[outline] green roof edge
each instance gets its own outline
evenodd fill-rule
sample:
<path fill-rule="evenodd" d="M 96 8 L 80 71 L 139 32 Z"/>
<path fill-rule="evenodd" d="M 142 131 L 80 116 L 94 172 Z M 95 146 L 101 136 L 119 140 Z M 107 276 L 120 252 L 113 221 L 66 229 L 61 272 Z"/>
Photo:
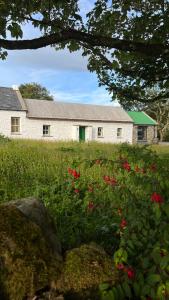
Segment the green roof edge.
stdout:
<path fill-rule="evenodd" d="M 135 125 L 148 125 L 153 126 L 157 125 L 157 122 L 152 118 L 144 112 L 132 111 L 126 111 L 130 117 L 133 121 Z"/>

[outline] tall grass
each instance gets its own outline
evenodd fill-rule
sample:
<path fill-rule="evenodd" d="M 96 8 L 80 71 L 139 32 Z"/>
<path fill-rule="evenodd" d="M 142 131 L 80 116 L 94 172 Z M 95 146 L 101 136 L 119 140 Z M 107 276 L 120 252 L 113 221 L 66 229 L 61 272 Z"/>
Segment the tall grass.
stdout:
<path fill-rule="evenodd" d="M 91 160 L 100 157 L 112 157 L 112 153 L 116 151 L 117 147 L 108 144 L 103 145 L 94 143 L 88 144 L 70 143 L 31 141 L 25 140 L 21 141 L 15 140 L 16 141 L 11 141 L 4 144 L 0 145 L 0 168 L 1 172 L 0 183 L 0 200 L 5 201 L 37 194 L 38 186 L 43 186 L 50 185 L 55 179 L 62 180 L 64 172 L 66 171 L 68 167 L 78 161 L 87 159 Z"/>
<path fill-rule="evenodd" d="M 55 180 L 62 181 L 65 173 L 68 167 L 74 165 L 78 168 L 78 163 L 87 160 L 92 160 L 101 158 L 112 159 L 116 154 L 118 150 L 118 146 L 113 144 L 89 143 L 65 142 L 48 142 L 24 140 L 13 140 L 8 142 L 0 144 L 0 169 L 1 173 L 0 182 L 0 201 L 7 201 L 18 198 L 37 195 L 39 187 L 46 186 L 50 186 Z M 89 170 L 83 162 L 80 169 L 84 176 L 90 176 L 94 179 L 100 176 L 98 169 Z M 161 153 L 167 157 L 169 157 L 169 147 L 156 146 L 155 149 L 157 153 Z"/>

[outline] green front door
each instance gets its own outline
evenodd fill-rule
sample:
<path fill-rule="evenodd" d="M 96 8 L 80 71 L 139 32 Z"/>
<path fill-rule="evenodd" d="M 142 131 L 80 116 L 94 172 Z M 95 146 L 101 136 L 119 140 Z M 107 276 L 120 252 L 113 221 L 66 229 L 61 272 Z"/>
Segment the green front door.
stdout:
<path fill-rule="evenodd" d="M 79 141 L 85 141 L 85 127 L 81 127 L 80 125 L 79 130 Z"/>

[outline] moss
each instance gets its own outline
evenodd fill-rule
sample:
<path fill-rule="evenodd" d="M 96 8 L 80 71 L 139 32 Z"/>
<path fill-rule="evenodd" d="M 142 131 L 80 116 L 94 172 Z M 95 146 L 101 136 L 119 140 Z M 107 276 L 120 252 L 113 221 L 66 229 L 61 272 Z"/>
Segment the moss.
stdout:
<path fill-rule="evenodd" d="M 99 247 L 94 244 L 88 245 L 83 245 L 79 248 L 74 249 L 70 251 L 66 254 L 63 272 L 60 278 L 56 284 L 56 289 L 65 294 L 66 299 L 98 299 L 98 285 L 104 282 L 109 282 L 113 283 L 117 282 L 118 278 L 117 272 L 113 268 L 113 262 L 111 258 L 105 253 L 103 249 Z"/>
<path fill-rule="evenodd" d="M 12 206 L 5 207 L 1 205 L 0 210 L 0 289 L 3 296 L 0 299 L 19 300 L 23 299 L 26 296 L 32 296 L 36 291 L 49 285 L 51 281 L 59 276 L 61 268 L 62 262 L 60 257 L 53 254 L 42 234 L 41 229 L 22 214 L 16 207 Z"/>

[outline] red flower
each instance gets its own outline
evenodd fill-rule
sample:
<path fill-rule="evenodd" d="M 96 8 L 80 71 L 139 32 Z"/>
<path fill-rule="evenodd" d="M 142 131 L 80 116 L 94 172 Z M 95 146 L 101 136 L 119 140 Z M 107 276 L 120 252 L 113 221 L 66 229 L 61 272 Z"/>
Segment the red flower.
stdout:
<path fill-rule="evenodd" d="M 68 173 L 70 174 L 76 179 L 80 177 L 80 173 L 79 173 L 74 169 L 68 168 Z"/>
<path fill-rule="evenodd" d="M 77 194 L 80 192 L 79 189 L 75 189 L 74 192 Z"/>
<path fill-rule="evenodd" d="M 103 178 L 106 183 L 113 186 L 117 184 L 117 181 L 114 177 L 110 178 L 110 176 L 104 176 Z"/>
<path fill-rule="evenodd" d="M 127 225 L 127 221 L 124 219 L 122 219 L 120 224 L 120 228 L 123 229 L 125 229 Z"/>
<path fill-rule="evenodd" d="M 135 274 L 134 270 L 130 267 L 126 269 L 127 275 L 129 279 L 133 279 L 135 275 Z"/>
<path fill-rule="evenodd" d="M 100 164 L 101 161 L 98 159 L 95 161 L 95 164 Z"/>
<path fill-rule="evenodd" d="M 163 197 L 159 194 L 158 195 L 155 191 L 151 196 L 151 201 L 157 203 L 159 203 L 160 204 L 164 202 L 164 201 Z"/>
<path fill-rule="evenodd" d="M 103 178 L 105 182 L 109 182 L 110 180 L 110 176 L 103 176 Z"/>
<path fill-rule="evenodd" d="M 94 203 L 91 201 L 89 201 L 88 206 L 87 205 L 88 210 L 93 210 L 94 208 Z"/>
<path fill-rule="evenodd" d="M 72 170 L 72 174 L 75 179 L 79 178 L 80 176 L 80 172 L 79 174 L 76 170 Z"/>
<path fill-rule="evenodd" d="M 122 166 L 123 166 L 123 168 L 129 172 L 131 169 L 131 168 L 130 164 L 126 161 L 127 162 L 124 162 Z"/>
<path fill-rule="evenodd" d="M 118 263 L 120 264 L 117 264 L 117 269 L 120 270 L 124 270 L 124 265 L 122 263 Z"/>
<path fill-rule="evenodd" d="M 150 166 L 150 170 L 154 172 L 158 171 L 157 170 L 157 166 L 155 164 L 151 164 Z"/>
<path fill-rule="evenodd" d="M 68 173 L 71 174 L 72 174 L 72 171 L 74 171 L 70 168 L 68 168 Z"/>
<path fill-rule="evenodd" d="M 140 170 L 140 169 L 137 164 L 135 167 L 135 172 L 139 172 Z"/>

